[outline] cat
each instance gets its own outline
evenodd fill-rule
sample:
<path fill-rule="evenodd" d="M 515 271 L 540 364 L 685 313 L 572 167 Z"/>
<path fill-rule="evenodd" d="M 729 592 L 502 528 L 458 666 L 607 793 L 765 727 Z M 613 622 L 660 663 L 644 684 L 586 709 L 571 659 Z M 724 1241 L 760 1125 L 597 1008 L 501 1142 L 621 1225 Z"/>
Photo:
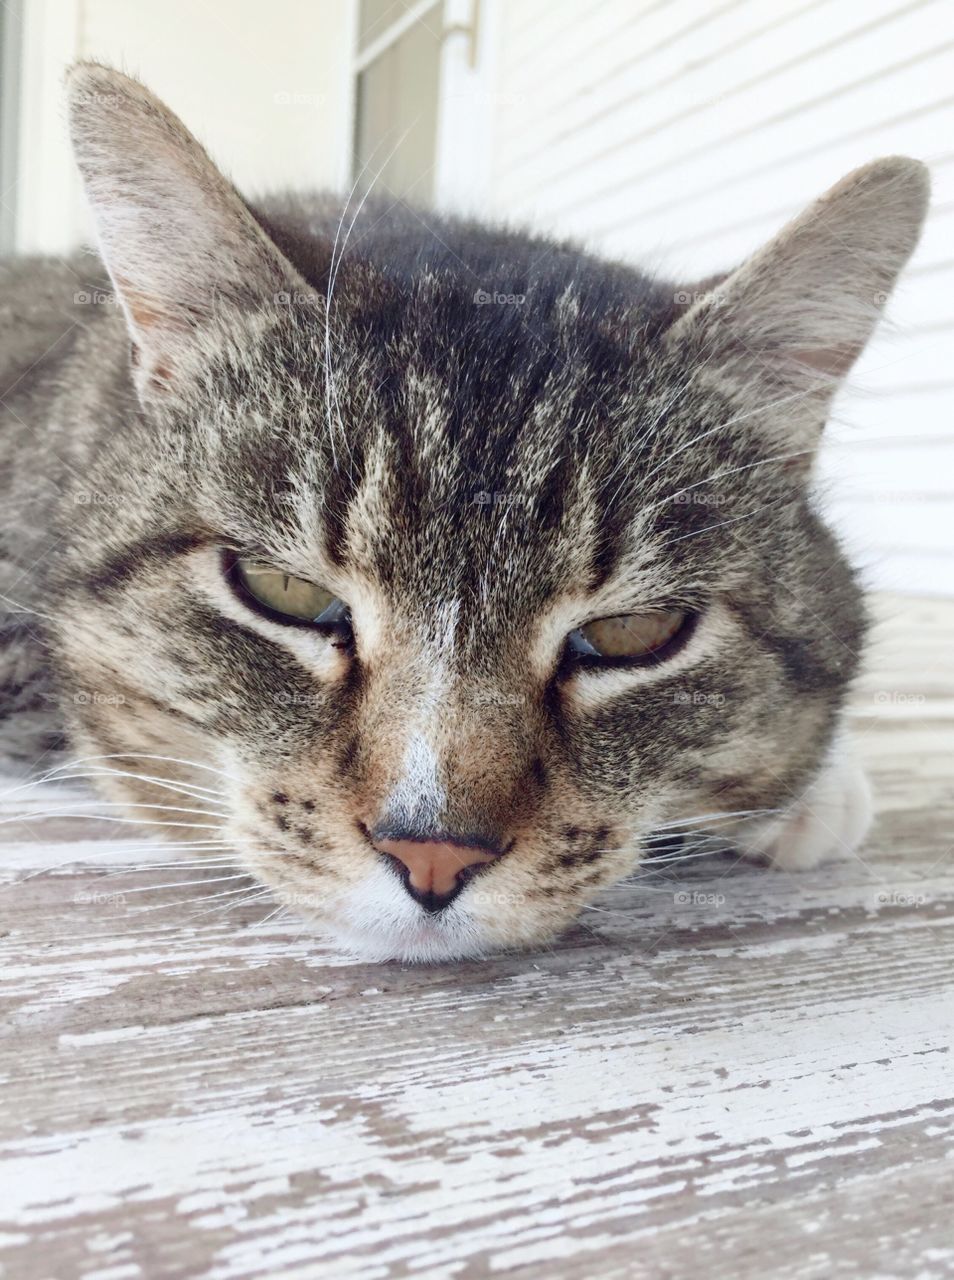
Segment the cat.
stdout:
<path fill-rule="evenodd" d="M 628 876 L 668 833 L 718 831 L 741 853 L 783 869 L 811 867 L 857 848 L 870 819 L 867 786 L 843 730 L 844 704 L 866 635 L 861 587 L 812 499 L 812 464 L 834 393 L 864 346 L 918 237 L 929 193 L 925 167 L 907 158 L 880 159 L 850 174 L 733 272 L 686 290 L 541 236 L 419 211 L 389 200 L 290 196 L 248 206 L 168 109 L 134 79 L 87 62 L 68 77 L 70 131 L 103 258 L 9 261 L 1 273 L 3 677 L 5 732 L 24 757 L 57 749 L 60 734 L 107 798 L 185 838 L 225 843 L 276 896 L 367 959 L 454 960 L 546 943 L 602 889 Z"/>

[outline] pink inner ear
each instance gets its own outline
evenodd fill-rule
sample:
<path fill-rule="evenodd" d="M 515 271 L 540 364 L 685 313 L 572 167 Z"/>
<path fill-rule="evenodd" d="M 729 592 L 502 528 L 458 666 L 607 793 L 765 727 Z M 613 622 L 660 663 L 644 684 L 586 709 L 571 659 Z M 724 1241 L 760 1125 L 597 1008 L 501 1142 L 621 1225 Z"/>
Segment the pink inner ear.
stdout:
<path fill-rule="evenodd" d="M 158 335 L 171 330 L 183 330 L 185 326 L 164 311 L 147 302 L 142 295 L 131 288 L 125 280 L 117 276 L 117 285 L 127 308 L 131 325 L 136 335 L 131 344 L 131 362 L 134 369 L 146 369 L 149 383 L 160 389 L 172 381 L 173 371 L 169 364 L 155 355 L 151 361 L 148 357 L 150 349 L 154 352 L 161 345 Z"/>
<path fill-rule="evenodd" d="M 835 378 L 843 376 L 856 360 L 861 350 L 861 344 L 834 344 L 828 347 L 811 350 L 797 350 L 790 353 L 792 360 L 798 364 Z"/>

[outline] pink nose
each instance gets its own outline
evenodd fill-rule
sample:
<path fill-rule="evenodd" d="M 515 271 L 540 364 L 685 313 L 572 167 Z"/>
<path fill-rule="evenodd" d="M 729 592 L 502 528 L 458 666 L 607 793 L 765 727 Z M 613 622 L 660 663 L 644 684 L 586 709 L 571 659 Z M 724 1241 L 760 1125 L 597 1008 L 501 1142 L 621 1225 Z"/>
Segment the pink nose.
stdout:
<path fill-rule="evenodd" d="M 449 841 L 426 841 L 384 838 L 372 840 L 379 851 L 396 859 L 407 868 L 409 887 L 421 895 L 432 895 L 437 898 L 446 897 L 456 891 L 460 874 L 469 867 L 493 861 L 497 855 L 483 848 Z"/>

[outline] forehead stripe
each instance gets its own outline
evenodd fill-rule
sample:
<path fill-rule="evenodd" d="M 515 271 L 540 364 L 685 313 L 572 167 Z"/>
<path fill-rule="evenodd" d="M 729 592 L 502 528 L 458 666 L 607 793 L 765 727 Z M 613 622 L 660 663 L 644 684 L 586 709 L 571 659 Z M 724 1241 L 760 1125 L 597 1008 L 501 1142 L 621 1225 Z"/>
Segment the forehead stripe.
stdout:
<path fill-rule="evenodd" d="M 92 594 L 101 595 L 121 587 L 139 572 L 151 565 L 165 563 L 175 558 L 189 553 L 213 541 L 207 534 L 194 531 L 178 531 L 171 533 L 164 533 L 129 544 L 98 563 L 83 580 L 85 586 Z"/>

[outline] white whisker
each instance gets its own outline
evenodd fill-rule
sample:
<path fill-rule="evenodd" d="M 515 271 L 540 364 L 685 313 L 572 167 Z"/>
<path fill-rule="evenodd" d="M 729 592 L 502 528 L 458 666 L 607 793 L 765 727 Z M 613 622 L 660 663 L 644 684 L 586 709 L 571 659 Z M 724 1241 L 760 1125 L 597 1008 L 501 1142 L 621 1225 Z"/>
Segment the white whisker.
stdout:
<path fill-rule="evenodd" d="M 653 832 L 669 831 L 674 828 L 697 824 L 717 819 L 722 820 L 736 819 L 755 816 L 767 816 L 780 813 L 778 808 L 756 808 L 736 811 L 713 811 L 709 813 L 673 820 L 669 822 L 656 824 L 652 828 Z"/>
<path fill-rule="evenodd" d="M 69 808 L 84 810 L 80 814 L 64 812 L 56 809 L 36 811 L 24 810 L 8 817 L 0 818 L 0 825 L 10 822 L 33 820 L 42 820 L 62 816 L 102 819 L 118 816 L 101 813 L 97 810 L 114 808 L 122 810 L 134 809 L 197 815 L 203 817 L 228 819 L 230 815 L 203 809 L 192 809 L 179 806 L 144 803 L 133 804 L 121 802 L 108 802 L 91 800 L 71 802 Z M 174 825 L 187 826 L 191 824 L 181 823 Z"/>
<path fill-rule="evenodd" d="M 139 886 L 122 890 L 124 894 L 145 893 L 180 887 L 194 887 L 198 884 L 208 884 L 242 879 L 247 881 L 250 877 L 248 872 L 241 872 L 226 876 L 220 876 L 176 882 L 172 882 L 156 885 Z"/>
<path fill-rule="evenodd" d="M 216 831 L 221 830 L 218 825 L 213 824 L 177 822 L 173 821 L 168 822 L 149 819 L 134 819 L 111 815 L 84 812 L 55 811 L 53 812 L 25 813 L 21 815 L 0 819 L 0 826 L 16 823 L 57 818 L 69 818 L 108 822 L 123 825 L 138 827 L 154 826 L 161 827 L 178 827 L 192 830 L 205 829 Z"/>
<path fill-rule="evenodd" d="M 185 905 L 192 905 L 193 903 L 241 894 L 246 895 L 233 904 L 226 904 L 229 910 L 232 906 L 242 906 L 249 902 L 271 896 L 271 891 L 257 885 L 237 890 L 225 891 L 216 895 L 212 895 L 207 899 L 202 898 L 189 900 Z M 223 914 L 223 907 L 212 907 L 199 912 L 190 912 L 190 918 L 197 919 L 210 914 Z"/>
<path fill-rule="evenodd" d="M 140 774 L 128 771 L 105 768 L 100 768 L 82 773 L 60 775 L 62 780 L 72 781 L 114 777 L 143 782 L 177 792 L 195 799 L 225 800 L 227 794 L 222 790 L 199 786 L 198 784 L 180 782 L 148 774 Z"/>

